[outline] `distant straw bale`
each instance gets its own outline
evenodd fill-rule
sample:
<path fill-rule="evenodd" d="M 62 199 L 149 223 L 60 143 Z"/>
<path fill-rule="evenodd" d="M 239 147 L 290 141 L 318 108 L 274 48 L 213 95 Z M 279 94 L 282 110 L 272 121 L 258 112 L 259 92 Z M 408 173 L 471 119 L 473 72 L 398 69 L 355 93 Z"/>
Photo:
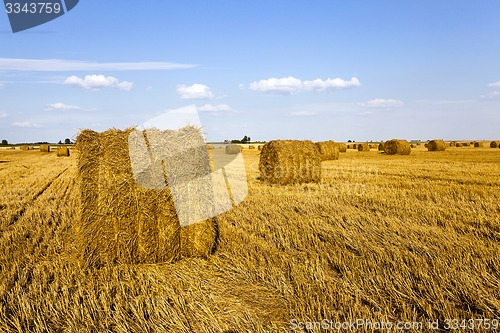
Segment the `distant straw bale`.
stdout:
<path fill-rule="evenodd" d="M 345 143 L 336 143 L 337 147 L 339 148 L 339 152 L 345 153 L 346 152 L 348 147 L 347 146 Z"/>
<path fill-rule="evenodd" d="M 197 149 L 190 149 L 188 154 L 176 150 L 180 147 L 165 147 L 159 140 L 151 142 L 151 137 L 146 138 L 146 132 L 130 129 L 124 131 L 113 129 L 100 133 L 89 130 L 82 131 L 77 138 L 76 147 L 79 151 L 78 164 L 78 173 L 81 202 L 81 216 L 77 229 L 79 238 L 77 244 L 80 250 L 84 267 L 99 267 L 105 265 L 125 263 L 148 263 L 171 262 L 183 256 L 205 256 L 211 253 L 216 243 L 217 229 L 215 218 L 181 227 L 172 192 L 166 181 L 166 172 L 177 165 L 183 165 L 186 170 L 178 179 L 169 179 L 168 184 L 186 181 L 195 176 L 191 173 L 194 169 L 197 176 L 207 175 L 211 171 L 207 164 L 197 161 L 209 160 L 208 151 L 199 131 L 190 126 L 178 131 L 152 132 L 159 137 L 166 133 L 181 143 L 195 141 L 200 144 Z M 144 174 L 136 175 L 132 166 L 129 142 L 142 149 L 144 156 L 134 157 L 135 161 L 145 162 Z M 148 157 L 160 148 L 177 153 L 170 161 L 147 165 Z M 159 164 L 163 169 L 159 175 L 153 176 Z M 131 132 L 140 133 L 132 137 Z"/>
<path fill-rule="evenodd" d="M 455 147 L 461 147 L 464 145 L 460 142 L 457 142 L 455 145 Z"/>
<path fill-rule="evenodd" d="M 470 145 L 470 143 L 468 142 L 464 142 L 463 141 L 462 146 L 467 147 L 471 146 Z"/>
<path fill-rule="evenodd" d="M 490 141 L 490 148 L 497 148 L 498 147 L 498 143 L 496 141 L 492 141 L 491 143 Z"/>
<path fill-rule="evenodd" d="M 335 142 L 330 140 L 331 141 L 316 142 L 316 146 L 317 146 L 320 153 L 321 159 L 322 161 L 331 160 L 338 160 L 339 158 L 339 150 L 338 146 Z"/>
<path fill-rule="evenodd" d="M 409 155 L 411 152 L 411 147 L 408 141 L 404 140 L 392 139 L 393 140 L 389 140 L 384 143 L 384 150 L 386 154 L 391 155 Z"/>
<path fill-rule="evenodd" d="M 384 151 L 384 142 L 381 142 L 378 146 L 378 151 Z"/>
<path fill-rule="evenodd" d="M 40 152 L 50 152 L 50 146 L 45 144 L 41 145 L 39 147 Z"/>
<path fill-rule="evenodd" d="M 416 148 L 416 145 L 414 144 L 410 144 L 410 148 Z"/>
<path fill-rule="evenodd" d="M 68 147 L 57 147 L 56 152 L 57 157 L 69 157 L 70 155 L 70 151 Z"/>
<path fill-rule="evenodd" d="M 369 145 L 365 143 L 366 144 L 358 144 L 358 148 L 357 146 L 358 151 L 363 152 L 365 152 L 370 151 L 370 147 Z"/>
<path fill-rule="evenodd" d="M 250 149 L 256 149 L 254 145 L 250 145 L 249 148 Z"/>
<path fill-rule="evenodd" d="M 320 182 L 321 178 L 321 158 L 320 153 L 316 145 L 312 141 L 286 140 L 274 140 L 265 144 L 262 149 L 259 163 L 260 179 L 268 183 L 285 185 L 290 184 L 316 182 Z"/>
<path fill-rule="evenodd" d="M 479 148 L 483 147 L 483 142 L 474 142 L 474 146 L 475 148 Z"/>
<path fill-rule="evenodd" d="M 353 144 L 352 147 L 352 148 L 356 150 L 358 146 L 357 144 Z"/>
<path fill-rule="evenodd" d="M 262 145 L 258 145 L 257 148 L 259 151 L 262 149 Z"/>
<path fill-rule="evenodd" d="M 237 154 L 241 152 L 241 147 L 238 145 L 234 144 L 230 144 L 225 147 L 225 153 L 228 154 Z"/>
<path fill-rule="evenodd" d="M 442 140 L 431 140 L 427 145 L 428 152 L 429 151 L 444 151 L 446 148 L 446 143 Z"/>

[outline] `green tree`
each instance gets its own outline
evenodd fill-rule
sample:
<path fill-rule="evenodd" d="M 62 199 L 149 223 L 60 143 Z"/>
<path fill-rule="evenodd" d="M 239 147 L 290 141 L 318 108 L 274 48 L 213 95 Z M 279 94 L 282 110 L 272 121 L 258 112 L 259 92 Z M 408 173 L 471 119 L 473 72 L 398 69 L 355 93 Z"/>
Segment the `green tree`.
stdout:
<path fill-rule="evenodd" d="M 65 139 L 65 144 L 71 144 L 71 140 L 68 138 Z"/>
<path fill-rule="evenodd" d="M 8 141 L 4 139 L 3 139 L 1 143 L 3 144 L 1 145 L 8 145 Z"/>

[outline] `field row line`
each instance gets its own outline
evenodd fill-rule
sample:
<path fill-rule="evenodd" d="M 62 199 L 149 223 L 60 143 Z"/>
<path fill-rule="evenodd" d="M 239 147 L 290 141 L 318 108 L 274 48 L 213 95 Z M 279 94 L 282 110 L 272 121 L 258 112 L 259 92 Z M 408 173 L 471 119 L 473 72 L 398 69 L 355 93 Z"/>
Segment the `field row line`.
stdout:
<path fill-rule="evenodd" d="M 26 203 L 21 209 L 12 216 L 10 220 L 3 228 L 7 228 L 11 226 L 17 222 L 24 214 L 28 206 L 32 205 L 53 183 L 56 180 L 65 172 L 69 169 L 67 168 L 62 171 L 54 178 L 51 180 Z"/>

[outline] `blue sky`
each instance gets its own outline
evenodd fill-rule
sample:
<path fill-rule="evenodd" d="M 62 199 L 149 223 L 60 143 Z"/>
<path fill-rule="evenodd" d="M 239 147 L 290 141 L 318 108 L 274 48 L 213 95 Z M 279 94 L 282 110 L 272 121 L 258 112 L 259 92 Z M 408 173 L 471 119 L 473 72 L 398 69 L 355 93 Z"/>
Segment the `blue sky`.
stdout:
<path fill-rule="evenodd" d="M 139 125 L 167 110 L 196 104 L 208 141 L 250 137 L 255 140 L 290 139 L 375 141 L 394 138 L 413 139 L 500 139 L 500 1 L 426 1 L 298 1 L 163 1 L 157 0 L 135 1 L 82 0 L 72 11 L 46 24 L 18 33 L 12 33 L 5 10 L 0 12 L 0 138 L 13 142 L 46 141 L 56 142 L 67 137 L 74 139 L 80 129 L 89 128 L 100 131 Z"/>

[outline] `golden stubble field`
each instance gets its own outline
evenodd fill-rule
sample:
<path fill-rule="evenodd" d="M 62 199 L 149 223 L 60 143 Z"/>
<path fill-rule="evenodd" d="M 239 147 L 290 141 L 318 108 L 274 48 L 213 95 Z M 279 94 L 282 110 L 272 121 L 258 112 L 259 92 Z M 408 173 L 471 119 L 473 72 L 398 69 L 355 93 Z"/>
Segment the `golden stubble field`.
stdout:
<path fill-rule="evenodd" d="M 243 152 L 248 173 L 249 195 L 240 206 L 219 216 L 220 240 L 215 254 L 208 259 L 185 259 L 175 263 L 152 265 L 121 265 L 85 272 L 79 268 L 76 227 L 79 208 L 75 150 L 70 158 L 57 158 L 54 154 L 35 151 L 0 151 L 0 332 L 256 332 L 321 331 L 320 327 L 308 330 L 306 323 L 325 320 L 339 323 L 358 320 L 425 323 L 438 320 L 442 329 L 446 319 L 499 319 L 500 312 L 500 149 L 480 148 L 449 148 L 444 152 L 428 152 L 419 146 L 408 156 L 387 156 L 376 151 L 342 153 L 339 160 L 322 162 L 322 183 L 290 186 L 263 185 L 258 179 L 258 149 Z M 428 331 L 415 326 L 411 331 Z M 364 326 L 358 332 L 373 331 Z"/>

